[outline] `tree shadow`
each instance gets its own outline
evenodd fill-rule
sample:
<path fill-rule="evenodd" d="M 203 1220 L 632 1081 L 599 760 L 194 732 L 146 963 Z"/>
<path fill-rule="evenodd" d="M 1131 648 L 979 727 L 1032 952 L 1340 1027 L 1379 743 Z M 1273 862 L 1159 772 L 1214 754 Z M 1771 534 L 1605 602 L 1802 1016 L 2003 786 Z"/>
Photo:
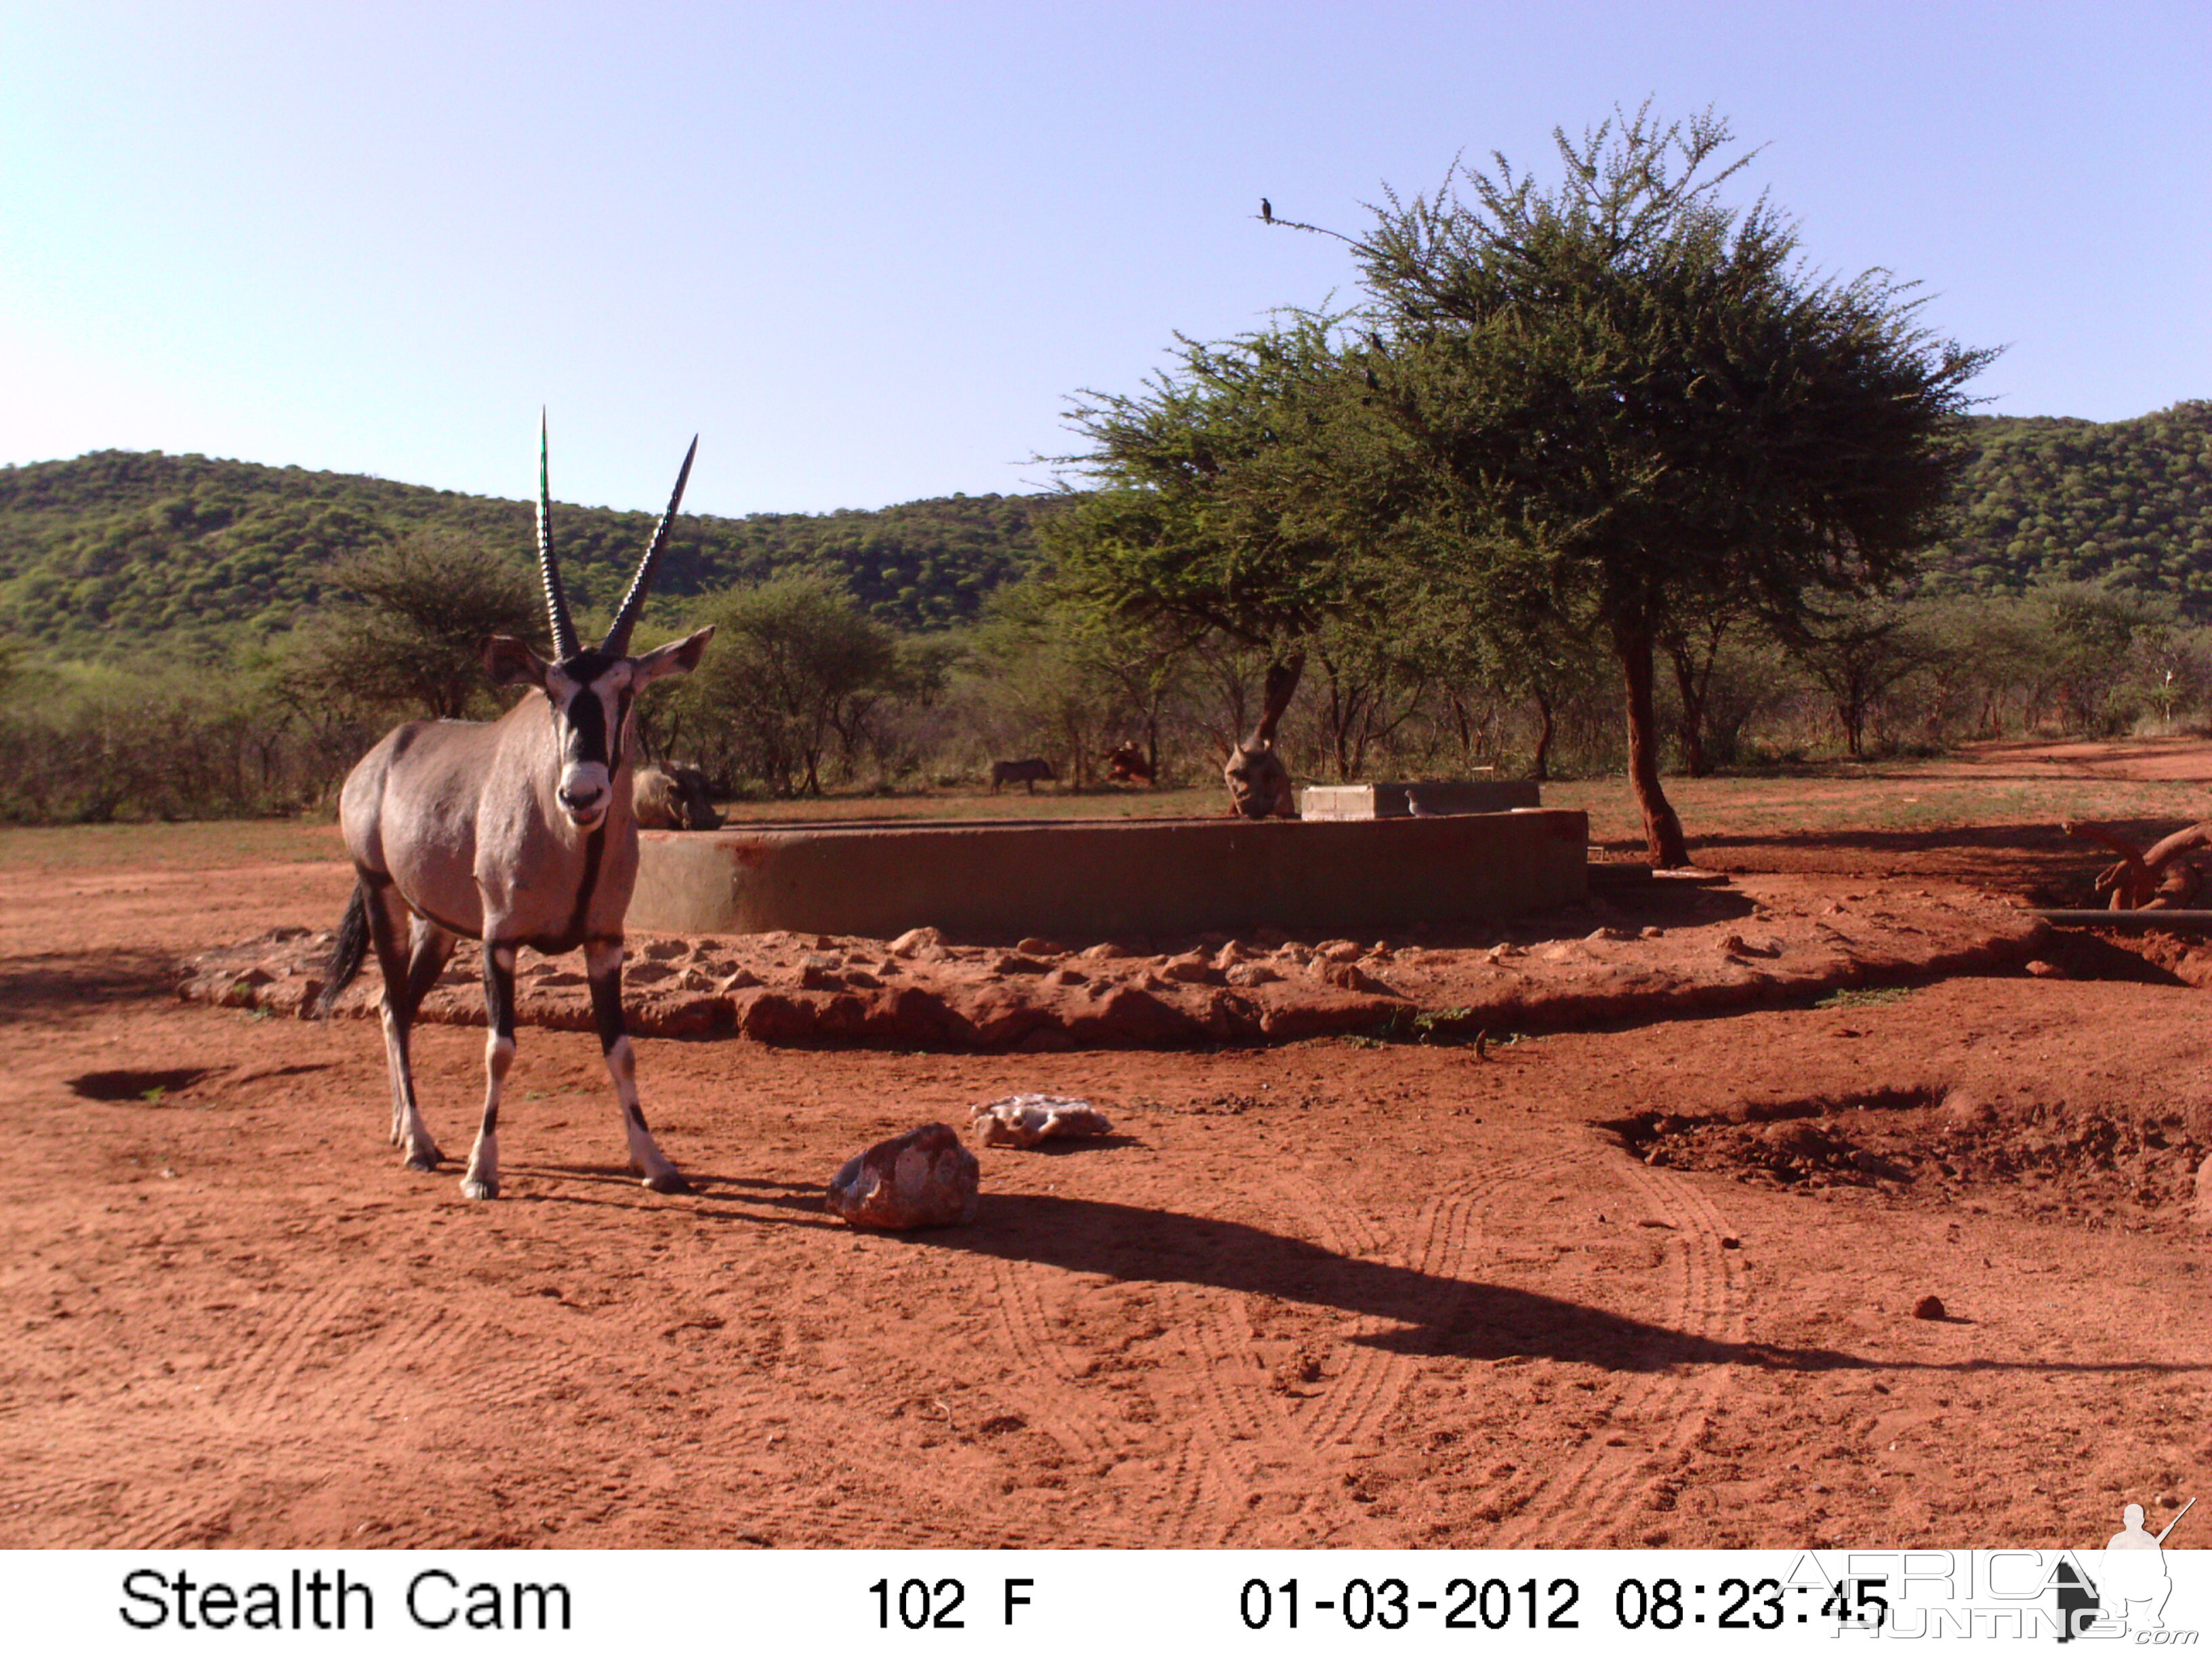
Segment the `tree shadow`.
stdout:
<path fill-rule="evenodd" d="M 1770 867 L 1759 855 L 1767 854 L 1778 871 L 1835 870 L 1858 877 L 1885 860 L 1909 864 L 1911 873 L 1937 875 L 1985 885 L 2007 883 L 2032 884 L 2049 891 L 2053 882 L 2087 893 L 2096 871 L 2112 862 L 2112 854 L 2087 840 L 2069 835 L 2056 822 L 1947 825 L 1911 829 L 1832 829 L 1798 833 L 1752 832 L 1708 834 L 1692 837 L 1692 854 L 1732 854 L 1729 867 L 1757 870 Z M 2147 847 L 2175 827 L 2171 819 L 2100 818 L 2118 833 Z"/>
<path fill-rule="evenodd" d="M 1318 1245 L 1234 1221 L 1058 1195 L 987 1194 L 975 1225 L 912 1234 L 911 1243 L 1127 1280 L 1179 1282 L 1325 1307 L 1393 1322 L 1402 1328 L 1357 1339 L 1361 1344 L 1407 1354 L 1474 1358 L 1547 1358 L 1627 1372 L 1656 1371 L 1682 1364 L 1746 1363 L 1809 1370 L 1856 1367 L 1870 1362 L 1832 1351 L 1717 1341 L 1534 1292 L 1454 1279 L 1334 1253 Z"/>
<path fill-rule="evenodd" d="M 792 1182 L 744 1176 L 726 1176 L 683 1166 L 681 1172 L 697 1196 L 738 1198 L 773 1204 L 796 1204 L 802 1195 L 811 1195 L 817 1209 L 824 1185 L 817 1182 Z M 577 1164 L 502 1158 L 502 1177 L 521 1176 L 591 1184 L 642 1187 L 639 1173 L 625 1162 Z M 463 1168 L 466 1160 L 447 1157 L 440 1167 Z M 759 1196 L 744 1190 L 758 1189 Z"/>
<path fill-rule="evenodd" d="M 1859 1355 L 1826 1348 L 1713 1339 L 1554 1297 L 1340 1255 L 1312 1243 L 1237 1222 L 1054 1194 L 984 1194 L 976 1223 L 905 1232 L 855 1230 L 825 1212 L 818 1183 L 685 1172 L 697 1189 L 685 1212 L 697 1218 L 841 1234 L 859 1231 L 910 1247 L 1023 1262 L 1133 1284 L 1180 1283 L 1297 1303 L 1392 1322 L 1400 1328 L 1352 1339 L 1358 1344 L 1401 1354 L 1480 1360 L 1546 1358 L 1630 1374 L 1726 1364 L 1796 1371 L 2019 1371 L 2048 1375 L 2154 1375 L 2212 1373 L 2212 1365 L 2149 1361 L 1924 1360 Z M 646 1193 L 626 1167 L 541 1164 L 508 1165 L 509 1175 L 538 1176 L 549 1186 L 517 1197 L 520 1201 L 646 1212 L 667 1207 L 672 1201 Z M 624 1188 L 622 1197 L 561 1188 L 562 1185 Z"/>
<path fill-rule="evenodd" d="M 1603 901 L 1602 917 L 1607 926 L 1685 925 L 1686 920 L 1702 924 L 1750 920 L 1758 908 L 1746 894 L 1716 884 L 1666 882 L 1602 890 L 1593 895 Z M 1527 912 L 1481 922 L 1431 922 L 1415 931 L 1419 944 L 1430 948 L 1473 951 L 1488 948 L 1502 941 L 1529 945 L 1587 936 L 1595 924 L 1592 910 L 1584 905 L 1552 910 Z"/>
<path fill-rule="evenodd" d="M 2063 969 L 2068 977 L 2078 981 L 2118 981 L 2172 988 L 2189 988 L 2190 981 L 2140 953 L 2087 932 L 2069 927 L 2055 931 L 2051 939 L 2038 949 L 2041 956 Z"/>
<path fill-rule="evenodd" d="M 1712 1339 L 1532 1291 L 1459 1279 L 1334 1254 L 1320 1246 L 1233 1221 L 1057 1195 L 987 1194 L 975 1225 L 903 1235 L 913 1245 L 1033 1263 L 1121 1280 L 1182 1283 L 1315 1305 L 1393 1322 L 1400 1329 L 1355 1339 L 1360 1344 L 1403 1354 L 1484 1359 L 1534 1357 L 1636 1374 L 1689 1365 L 1739 1364 L 1794 1370 L 1891 1370 L 2167 1372 L 2212 1370 L 2212 1367 L 2146 1363 L 2083 1364 L 1974 1360 L 1938 1363 L 1872 1358 L 1830 1349 Z"/>
<path fill-rule="evenodd" d="M 0 960 L 0 1014 L 9 1022 L 52 1024 L 72 1024 L 98 1012 L 103 1003 L 147 999 L 173 1000 L 179 968 L 174 954 L 160 950 L 119 950 L 85 954 L 43 953 Z"/>
<path fill-rule="evenodd" d="M 86 1073 L 68 1079 L 67 1087 L 79 1097 L 106 1103 L 136 1103 L 159 1105 L 173 1094 L 211 1074 L 212 1067 L 197 1066 L 153 1070 L 118 1070 Z"/>

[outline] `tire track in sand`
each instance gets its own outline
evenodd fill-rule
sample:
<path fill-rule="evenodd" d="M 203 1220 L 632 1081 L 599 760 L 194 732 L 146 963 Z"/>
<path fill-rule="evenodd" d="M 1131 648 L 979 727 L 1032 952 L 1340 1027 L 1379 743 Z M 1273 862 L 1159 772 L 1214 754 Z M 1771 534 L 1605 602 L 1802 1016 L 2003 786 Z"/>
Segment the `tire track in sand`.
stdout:
<path fill-rule="evenodd" d="M 1145 1425 L 1143 1432 L 1103 1406 L 1097 1389 L 1083 1387 L 1082 1375 L 1055 1333 L 1047 1297 L 1056 1301 L 1066 1285 L 1064 1276 L 1018 1259 L 998 1258 L 991 1262 L 994 1314 L 1001 1340 L 1014 1363 L 999 1389 L 1022 1411 L 1026 1427 L 1051 1439 L 1066 1459 L 1095 1477 L 1139 1454 L 1142 1441 L 1164 1431 L 1176 1449 L 1168 1480 L 1117 1494 L 1103 1513 L 1096 1504 L 1088 1507 L 1079 1525 L 1102 1543 L 1133 1547 L 1163 1547 L 1182 1541 L 1188 1514 L 1196 1505 L 1198 1481 L 1189 1464 L 1188 1446 L 1172 1425 Z M 1134 1514 L 1126 1506 L 1130 1498 L 1139 1504 Z"/>
<path fill-rule="evenodd" d="M 356 1286 L 338 1282 L 295 1297 L 284 1313 L 252 1339 L 237 1364 L 208 1390 L 206 1404 L 218 1424 L 236 1436 L 270 1417 L 315 1348 L 360 1298 Z"/>
<path fill-rule="evenodd" d="M 266 1422 L 271 1405 L 356 1298 L 351 1286 L 329 1285 L 291 1297 L 278 1316 L 252 1335 L 235 1364 L 202 1387 L 157 1408 L 153 1400 L 108 1401 L 95 1407 L 98 1426 L 88 1435 L 101 1450 L 99 1467 L 52 1476 L 8 1493 L 14 1521 L 35 1523 L 40 1544 L 61 1547 L 149 1547 L 165 1540 L 196 1538 L 229 1506 L 188 1483 L 148 1507 L 134 1504 L 133 1493 L 144 1486 L 131 1474 L 173 1468 L 194 1449 L 212 1441 L 237 1468 L 257 1468 L 271 1441 Z"/>
<path fill-rule="evenodd" d="M 404 1401 L 420 1409 L 416 1389 L 428 1362 L 451 1346 L 461 1322 L 436 1307 L 410 1321 L 393 1340 L 361 1318 L 363 1295 L 357 1286 L 337 1285 L 297 1297 L 249 1342 L 235 1364 L 166 1411 L 126 1410 L 109 1413 L 96 1432 L 106 1459 L 102 1469 L 46 1480 L 9 1494 L 17 1522 L 35 1518 L 40 1542 L 59 1547 L 176 1547 L 222 1542 L 236 1496 L 252 1472 L 287 1460 L 273 1456 L 363 1420 L 392 1413 Z M 236 1475 L 181 1482 L 167 1498 L 146 1505 L 134 1502 L 131 1472 L 210 1455 Z M 343 1462 L 333 1462 L 324 1474 L 342 1473 Z M 90 1503 L 87 1512 L 56 1515 Z"/>
<path fill-rule="evenodd" d="M 1326 1189 L 1308 1182 L 1310 1200 L 1325 1233 L 1342 1241 L 1339 1252 L 1374 1259 L 1452 1286 L 1423 1323 L 1441 1334 L 1459 1324 L 1479 1273 L 1482 1215 L 1492 1195 L 1509 1187 L 1540 1181 L 1577 1161 L 1573 1154 L 1555 1152 L 1495 1167 L 1483 1177 L 1431 1189 L 1394 1249 L 1364 1217 L 1351 1211 Z M 1308 1443 L 1319 1450 L 1334 1446 L 1381 1449 L 1388 1420 L 1419 1369 L 1409 1355 L 1376 1341 L 1401 1323 L 1385 1316 L 1360 1317 L 1356 1330 L 1338 1339 L 1344 1362 L 1319 1397 L 1292 1403 L 1289 1407 Z"/>
<path fill-rule="evenodd" d="M 1319 1287 L 1310 1298 L 1286 1289 L 1283 1299 L 1311 1301 L 1336 1315 L 1324 1387 L 1307 1395 L 1268 1371 L 1253 1350 L 1243 1296 L 1204 1285 L 1167 1285 L 1182 1340 L 1201 1382 L 1200 1408 L 1188 1418 L 1191 1442 L 1210 1472 L 1204 1495 L 1210 1522 L 1194 1516 L 1202 1542 L 1212 1544 L 1311 1542 L 1389 1544 L 1389 1526 L 1349 1492 L 1350 1462 L 1387 1449 L 1389 1421 L 1420 1366 L 1418 1358 L 1379 1340 L 1412 1323 L 1442 1334 L 1460 1321 L 1474 1285 L 1481 1213 L 1490 1195 L 1510 1184 L 1538 1179 L 1572 1161 L 1555 1152 L 1496 1167 L 1480 1178 L 1433 1189 L 1407 1222 L 1376 1218 L 1309 1178 L 1296 1176 L 1285 1210 L 1308 1217 L 1320 1249 L 1350 1263 L 1396 1269 L 1437 1281 L 1438 1300 L 1431 1308 L 1360 1311 L 1359 1302 L 1395 1293 L 1389 1285 L 1361 1285 L 1357 1266 L 1341 1292 Z M 1282 1536 L 1287 1525 L 1303 1536 Z"/>
<path fill-rule="evenodd" d="M 1638 1374 L 1615 1390 L 1600 1424 L 1564 1465 L 1553 1468 L 1500 1527 L 1493 1543 L 1497 1547 L 1586 1547 L 1634 1546 L 1643 1541 L 1627 1532 L 1653 1484 L 1674 1470 L 1680 1458 L 1705 1433 L 1719 1400 L 1734 1386 L 1729 1366 L 1714 1358 L 1692 1357 Z M 1698 1187 L 1683 1177 L 1616 1153 L 1593 1161 L 1595 1171 L 1640 1201 L 1650 1218 L 1670 1229 L 1662 1267 L 1666 1282 L 1656 1309 L 1636 1316 L 1697 1342 L 1741 1343 L 1747 1328 L 1747 1287 L 1739 1256 L 1721 1248 L 1724 1229 L 1720 1211 Z M 1608 1437 L 1602 1431 L 1610 1422 L 1625 1432 Z M 1609 1437 L 1629 1443 L 1617 1446 L 1605 1443 Z"/>

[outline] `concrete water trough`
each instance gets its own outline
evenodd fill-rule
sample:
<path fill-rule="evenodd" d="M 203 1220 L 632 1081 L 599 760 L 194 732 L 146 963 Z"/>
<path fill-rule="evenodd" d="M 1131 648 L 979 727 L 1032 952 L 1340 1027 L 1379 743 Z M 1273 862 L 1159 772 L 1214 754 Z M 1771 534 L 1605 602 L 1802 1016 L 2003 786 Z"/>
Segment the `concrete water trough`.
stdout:
<path fill-rule="evenodd" d="M 921 925 L 978 940 L 1038 934 L 1068 942 L 1259 928 L 1362 934 L 1427 922 L 1477 921 L 1571 902 L 1587 896 L 1585 813 L 1545 808 L 1443 817 L 1314 822 L 1204 818 L 1104 821 L 816 823 L 701 832 L 642 831 L 641 866 L 628 923 L 641 932 L 740 933 L 780 930 L 890 939 Z"/>

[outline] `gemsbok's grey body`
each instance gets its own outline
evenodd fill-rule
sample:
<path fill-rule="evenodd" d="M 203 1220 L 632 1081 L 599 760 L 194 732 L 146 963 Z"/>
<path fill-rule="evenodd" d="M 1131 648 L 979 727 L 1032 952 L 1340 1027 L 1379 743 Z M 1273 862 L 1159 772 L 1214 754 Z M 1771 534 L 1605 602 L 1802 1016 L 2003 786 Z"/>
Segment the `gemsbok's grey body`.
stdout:
<path fill-rule="evenodd" d="M 538 553 L 555 654 L 549 662 L 518 640 L 495 635 L 484 645 L 484 665 L 494 683 L 536 687 L 497 722 L 410 722 L 391 732 L 351 772 L 341 794 L 341 824 L 359 880 L 341 927 L 319 1011 L 326 1014 L 374 947 L 385 981 L 381 1010 L 393 1103 L 392 1138 L 411 1168 L 434 1170 L 442 1158 L 416 1103 L 408 1039 L 416 1010 L 461 938 L 480 940 L 488 1020 L 486 1103 L 461 1189 L 472 1200 L 498 1196 L 497 1120 L 502 1085 L 514 1055 L 515 957 L 523 945 L 550 954 L 582 948 L 599 1037 L 620 1102 L 629 1155 L 648 1188 L 687 1191 L 682 1177 L 653 1141 L 641 1111 L 621 1001 L 623 926 L 639 860 L 628 744 L 634 696 L 653 680 L 693 669 L 714 631 L 710 628 L 635 658 L 627 646 L 688 481 L 691 453 L 606 639 L 595 649 L 577 643 L 555 560 L 542 427 Z"/>

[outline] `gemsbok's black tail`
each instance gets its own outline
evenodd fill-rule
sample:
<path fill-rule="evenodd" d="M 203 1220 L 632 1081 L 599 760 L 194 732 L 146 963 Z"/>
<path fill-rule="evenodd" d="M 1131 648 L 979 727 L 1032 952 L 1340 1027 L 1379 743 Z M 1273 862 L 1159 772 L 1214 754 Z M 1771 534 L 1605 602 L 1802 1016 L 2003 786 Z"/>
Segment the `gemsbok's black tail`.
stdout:
<path fill-rule="evenodd" d="M 358 881 L 338 927 L 327 968 L 327 980 L 313 1006 L 316 1018 L 328 1018 L 339 999 L 361 970 L 371 941 L 367 914 L 368 895 L 365 884 Z"/>

